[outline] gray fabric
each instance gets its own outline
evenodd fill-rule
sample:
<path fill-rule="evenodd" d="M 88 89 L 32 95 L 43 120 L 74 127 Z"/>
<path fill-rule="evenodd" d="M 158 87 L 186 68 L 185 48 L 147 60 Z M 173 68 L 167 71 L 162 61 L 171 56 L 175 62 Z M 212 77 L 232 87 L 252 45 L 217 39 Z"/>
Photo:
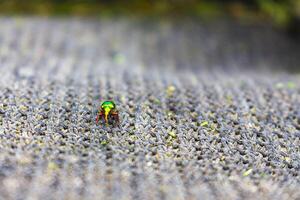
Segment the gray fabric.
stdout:
<path fill-rule="evenodd" d="M 0 199 L 195 199 L 299 199 L 300 138 L 300 102 L 299 73 L 290 74 L 282 70 L 299 68 L 298 46 L 282 34 L 267 27 L 260 27 L 236 25 L 225 22 L 218 24 L 188 22 L 174 23 L 144 23 L 140 21 L 108 20 L 97 21 L 72 19 L 0 18 L 0 25 L 0 126 Z M 95 119 L 101 100 L 115 100 L 120 113 L 120 127 L 105 127 L 95 124 Z"/>

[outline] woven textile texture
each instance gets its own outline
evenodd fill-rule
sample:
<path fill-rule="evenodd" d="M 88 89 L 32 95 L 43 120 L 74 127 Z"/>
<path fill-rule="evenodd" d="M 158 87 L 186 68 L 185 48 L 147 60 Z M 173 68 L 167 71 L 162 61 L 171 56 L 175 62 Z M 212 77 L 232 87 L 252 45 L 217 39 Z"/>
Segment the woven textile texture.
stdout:
<path fill-rule="evenodd" d="M 263 26 L 237 25 L 226 22 L 215 24 L 188 22 L 150 22 L 114 20 L 11 18 L 0 18 L 0 199 L 132 199 L 136 200 L 227 199 L 300 199 L 300 74 L 285 71 L 299 69 L 299 47 L 282 33 Z M 120 127 L 106 127 L 95 124 L 97 110 L 103 100 L 114 100 L 120 113 Z"/>

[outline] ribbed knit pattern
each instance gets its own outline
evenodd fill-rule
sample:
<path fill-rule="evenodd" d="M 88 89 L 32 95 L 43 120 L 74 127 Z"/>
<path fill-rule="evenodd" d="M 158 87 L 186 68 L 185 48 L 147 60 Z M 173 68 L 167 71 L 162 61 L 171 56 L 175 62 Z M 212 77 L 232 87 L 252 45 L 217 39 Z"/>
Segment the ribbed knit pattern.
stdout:
<path fill-rule="evenodd" d="M 300 67 L 298 46 L 283 34 L 264 26 L 238 25 L 228 22 L 212 23 L 180 22 L 150 22 L 119 20 L 112 20 L 12 18 L 0 18 L 0 199 L 132 199 L 136 200 L 227 199 L 300 199 L 300 75 L 286 70 L 294 70 Z M 94 124 L 98 109 L 103 100 L 114 100 L 120 115 L 120 127 L 108 127 Z"/>

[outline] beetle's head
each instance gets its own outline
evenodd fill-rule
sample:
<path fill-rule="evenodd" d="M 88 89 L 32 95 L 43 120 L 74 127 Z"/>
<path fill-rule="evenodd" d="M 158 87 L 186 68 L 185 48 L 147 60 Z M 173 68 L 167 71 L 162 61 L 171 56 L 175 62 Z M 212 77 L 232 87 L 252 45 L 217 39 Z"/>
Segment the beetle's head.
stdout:
<path fill-rule="evenodd" d="M 104 101 L 101 105 L 101 107 L 105 112 L 107 114 L 112 110 L 116 108 L 114 107 L 116 107 L 114 102 L 112 101 Z"/>

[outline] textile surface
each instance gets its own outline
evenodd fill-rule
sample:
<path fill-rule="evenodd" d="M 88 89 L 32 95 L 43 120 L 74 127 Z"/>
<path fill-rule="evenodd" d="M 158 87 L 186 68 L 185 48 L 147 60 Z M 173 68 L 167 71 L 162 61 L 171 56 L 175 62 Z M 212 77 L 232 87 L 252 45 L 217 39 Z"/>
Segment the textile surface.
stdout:
<path fill-rule="evenodd" d="M 225 22 L 218 24 L 187 22 L 176 23 L 168 22 L 159 23 L 121 20 L 111 20 L 12 18 L 0 18 L 0 25 L 0 195 L 0 199 L 150 199 L 300 199 L 300 193 L 300 101 L 299 50 L 296 44 L 283 34 L 268 27 L 235 25 Z M 114 100 L 120 115 L 119 127 L 108 127 L 95 123 L 98 108 L 103 100 Z"/>

